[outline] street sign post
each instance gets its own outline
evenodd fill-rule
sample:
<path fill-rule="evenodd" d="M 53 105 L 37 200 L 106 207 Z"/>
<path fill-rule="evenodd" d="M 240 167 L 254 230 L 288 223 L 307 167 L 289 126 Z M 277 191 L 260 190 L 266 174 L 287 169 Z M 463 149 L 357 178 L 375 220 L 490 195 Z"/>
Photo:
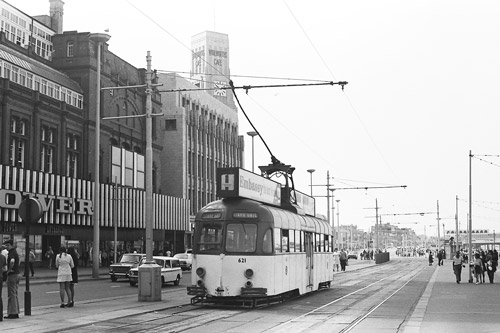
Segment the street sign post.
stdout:
<path fill-rule="evenodd" d="M 43 211 L 41 204 L 37 199 L 33 198 L 29 198 L 22 201 L 19 207 L 18 211 L 19 215 L 23 221 L 26 225 L 25 240 L 26 238 L 25 255 L 25 271 L 24 275 L 26 280 L 25 301 L 25 315 L 31 315 L 31 293 L 29 289 L 29 260 L 30 248 L 29 244 L 30 224 L 35 223 L 42 217 Z"/>

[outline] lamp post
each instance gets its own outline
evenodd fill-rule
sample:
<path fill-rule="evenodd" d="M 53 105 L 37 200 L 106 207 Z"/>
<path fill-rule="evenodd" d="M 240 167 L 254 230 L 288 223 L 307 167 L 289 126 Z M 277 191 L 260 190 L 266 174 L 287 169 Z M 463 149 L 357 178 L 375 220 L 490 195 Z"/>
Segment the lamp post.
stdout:
<path fill-rule="evenodd" d="M 339 218 L 339 205 L 340 199 L 338 199 L 336 200 L 337 204 L 337 233 L 339 240 L 338 238 L 338 242 L 339 250 L 341 247 L 340 239 L 340 235 Z"/>
<path fill-rule="evenodd" d="M 258 133 L 254 131 L 249 131 L 251 132 L 247 132 L 247 135 L 251 136 L 252 140 L 252 172 L 254 172 L 254 137 L 259 134 Z"/>
<path fill-rule="evenodd" d="M 93 262 L 92 277 L 97 279 L 99 276 L 99 264 L 100 220 L 100 154 L 100 106 L 101 84 L 101 60 L 102 44 L 107 42 L 111 36 L 105 33 L 95 33 L 90 35 L 90 39 L 97 44 L 97 62 L 96 95 L 96 107 L 95 111 L 96 115 L 95 136 L 95 172 L 94 176 L 95 180 L 93 200 L 94 211 L 93 214 L 93 252 L 92 258 Z"/>
<path fill-rule="evenodd" d="M 315 169 L 309 169 L 306 171 L 310 173 L 310 182 L 311 192 L 310 190 L 311 194 L 311 198 L 313 195 L 313 189 L 312 185 L 313 187 L 312 182 L 313 182 L 312 177 L 313 172 L 315 172 Z"/>

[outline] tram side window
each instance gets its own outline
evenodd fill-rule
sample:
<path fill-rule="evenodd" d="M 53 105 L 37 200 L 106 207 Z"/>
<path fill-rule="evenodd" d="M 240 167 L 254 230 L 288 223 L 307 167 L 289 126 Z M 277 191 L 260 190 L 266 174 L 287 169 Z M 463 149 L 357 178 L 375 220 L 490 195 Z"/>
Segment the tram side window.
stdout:
<path fill-rule="evenodd" d="M 253 224 L 237 223 L 228 223 L 227 228 L 225 246 L 226 252 L 240 252 L 251 253 L 255 252 L 256 248 L 257 230 L 257 225 Z"/>
<path fill-rule="evenodd" d="M 300 234 L 301 239 L 300 240 L 300 250 L 301 252 L 305 252 L 306 247 L 305 246 L 305 238 L 304 231 L 301 231 Z"/>
<path fill-rule="evenodd" d="M 281 229 L 274 229 L 274 240 L 275 242 L 274 247 L 275 253 L 281 253 L 281 248 L 282 250 L 281 243 L 282 240 L 281 235 Z"/>
<path fill-rule="evenodd" d="M 287 229 L 282 229 L 282 252 L 289 252 L 289 243 L 288 245 L 289 237 L 289 230 Z"/>
<path fill-rule="evenodd" d="M 319 234 L 320 240 L 320 252 L 325 252 L 327 251 L 325 247 L 325 237 L 324 239 L 325 235 L 323 234 Z"/>
<path fill-rule="evenodd" d="M 221 250 L 222 232 L 222 224 L 210 223 L 208 224 L 202 224 L 200 234 L 199 249 L 200 251 L 217 250 Z"/>
<path fill-rule="evenodd" d="M 296 231 L 295 234 L 296 232 L 295 248 L 295 252 L 301 252 L 303 247 L 302 245 L 303 233 L 302 231 Z"/>
<path fill-rule="evenodd" d="M 268 229 L 265 233 L 263 238 L 263 242 L 262 249 L 263 253 L 267 254 L 271 254 L 273 250 L 272 247 L 273 244 L 272 239 L 272 229 Z"/>
<path fill-rule="evenodd" d="M 295 235 L 296 231 L 294 230 L 289 230 L 289 252 L 295 252 Z"/>
<path fill-rule="evenodd" d="M 320 247 L 320 234 L 315 233 L 314 236 L 315 234 L 315 245 L 314 243 L 315 247 L 313 248 L 315 248 L 315 252 L 321 252 Z"/>
<path fill-rule="evenodd" d="M 324 235 L 325 239 L 325 252 L 331 252 L 330 244 L 329 239 L 329 235 Z"/>

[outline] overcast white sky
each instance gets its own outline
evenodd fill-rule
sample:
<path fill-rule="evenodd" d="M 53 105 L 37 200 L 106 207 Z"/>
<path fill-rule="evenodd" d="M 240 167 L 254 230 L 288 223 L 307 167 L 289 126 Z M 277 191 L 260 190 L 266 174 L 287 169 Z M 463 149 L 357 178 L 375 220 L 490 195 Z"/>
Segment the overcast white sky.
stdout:
<path fill-rule="evenodd" d="M 459 197 L 459 216 L 461 229 L 465 229 L 469 202 L 469 149 L 476 157 L 472 159 L 473 211 L 473 228 L 500 229 L 500 199 L 498 190 L 500 178 L 500 110 L 499 106 L 500 78 L 500 1 L 431 0 L 409 1 L 396 0 L 360 1 L 319 0 L 315 1 L 155 0 L 65 0 L 64 30 L 99 32 L 109 28 L 109 49 L 136 67 L 146 67 L 146 52 L 151 51 L 153 69 L 189 72 L 190 66 L 190 42 L 193 35 L 208 30 L 229 34 L 230 44 L 230 68 L 233 75 L 277 77 L 349 82 L 343 93 L 339 86 L 256 89 L 239 95 L 244 108 L 276 157 L 282 162 L 297 167 L 294 176 L 297 189 L 310 194 L 310 176 L 306 169 L 314 169 L 313 185 L 326 185 L 327 170 L 337 188 L 374 186 L 407 185 L 407 189 L 336 190 L 334 199 L 340 199 L 340 224 L 354 224 L 365 230 L 374 224 L 375 202 L 377 198 L 381 214 L 435 213 L 426 215 L 383 215 L 382 222 L 400 223 L 400 227 L 411 227 L 421 234 L 436 235 L 436 207 L 439 200 L 441 221 L 447 230 L 454 229 L 455 197 Z M 9 2 L 30 15 L 49 14 L 49 0 L 10 0 Z M 298 83 L 293 81 L 256 79 L 233 77 L 235 85 Z M 270 157 L 263 144 L 255 139 L 255 166 L 270 163 Z M 246 169 L 251 170 L 251 139 L 246 135 Z M 252 129 L 240 111 L 239 118 L 241 135 Z M 317 211 L 326 215 L 326 198 L 317 197 Z M 313 186 L 313 193 L 318 196 L 326 196 L 326 186 Z"/>

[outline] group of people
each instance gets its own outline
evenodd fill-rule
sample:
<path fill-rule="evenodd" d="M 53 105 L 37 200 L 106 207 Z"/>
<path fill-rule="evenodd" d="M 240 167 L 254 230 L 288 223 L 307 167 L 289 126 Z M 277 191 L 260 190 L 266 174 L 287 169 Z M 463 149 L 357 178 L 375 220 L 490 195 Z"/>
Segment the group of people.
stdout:
<path fill-rule="evenodd" d="M 2 244 L 0 258 L 0 265 L 2 273 L 2 277 L 0 280 L 0 320 L 7 319 L 15 319 L 19 318 L 19 309 L 18 288 L 20 277 L 20 262 L 18 253 L 14 241 L 11 239 L 6 241 Z M 68 249 L 62 245 L 59 249 L 59 254 L 51 258 L 49 262 L 49 269 L 53 264 L 57 271 L 57 281 L 59 284 L 61 304 L 60 308 L 70 307 L 74 307 L 75 288 L 75 284 L 78 283 L 78 273 L 77 269 L 79 257 L 78 251 L 73 246 Z M 3 318 L 3 308 L 2 291 L 4 282 L 6 283 L 8 296 L 7 305 L 7 315 Z M 28 263 L 32 277 L 34 273 L 33 265 L 34 261 L 34 253 L 30 251 Z M 68 302 L 65 302 L 66 295 Z M 50 252 L 53 249 L 49 248 Z"/>
<path fill-rule="evenodd" d="M 338 250 L 338 248 L 335 248 L 333 254 L 333 271 L 337 270 L 337 271 L 345 271 L 348 261 L 347 253 L 344 249 Z M 339 269 L 339 264 L 340 266 L 340 270 Z"/>
<path fill-rule="evenodd" d="M 475 284 L 481 284 L 485 283 L 485 277 L 487 273 L 490 284 L 491 283 L 494 283 L 494 275 L 497 269 L 498 263 L 498 253 L 496 249 L 492 250 L 488 250 L 486 253 L 484 250 L 476 250 L 469 264 L 471 265 L 473 272 L 475 280 Z M 456 282 L 459 283 L 461 282 L 461 273 L 467 262 L 467 255 L 461 252 L 462 251 L 457 251 L 454 256 L 452 264 L 454 273 L 456 277 Z"/>

